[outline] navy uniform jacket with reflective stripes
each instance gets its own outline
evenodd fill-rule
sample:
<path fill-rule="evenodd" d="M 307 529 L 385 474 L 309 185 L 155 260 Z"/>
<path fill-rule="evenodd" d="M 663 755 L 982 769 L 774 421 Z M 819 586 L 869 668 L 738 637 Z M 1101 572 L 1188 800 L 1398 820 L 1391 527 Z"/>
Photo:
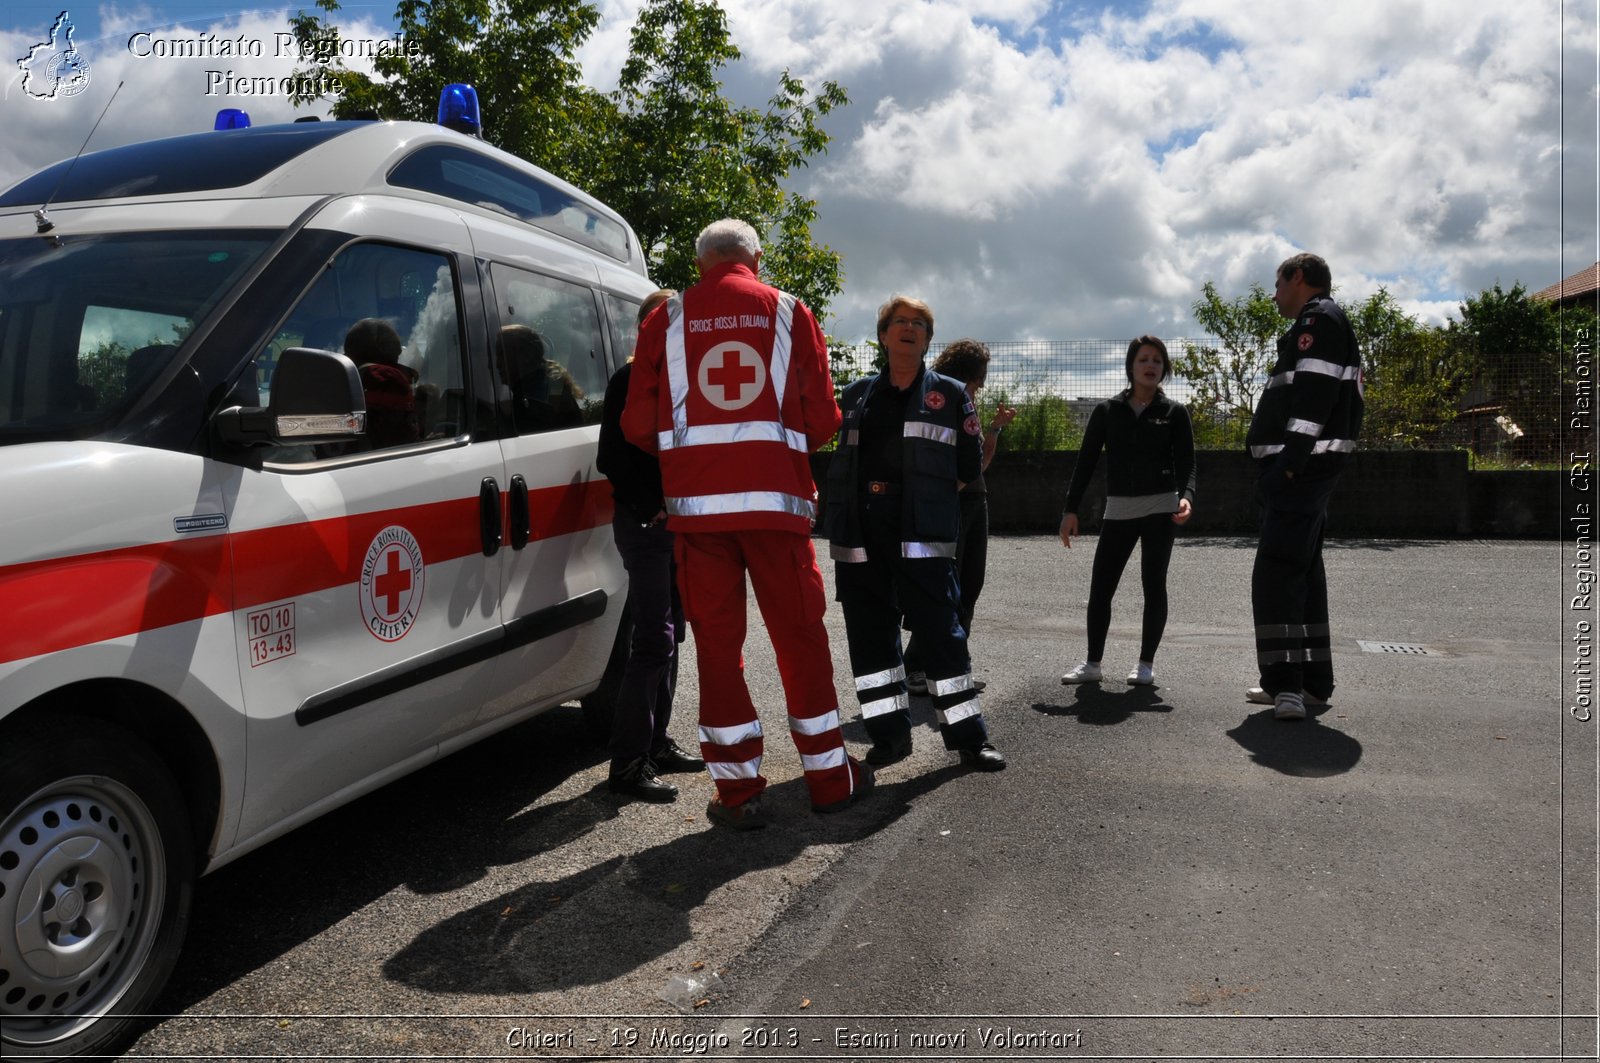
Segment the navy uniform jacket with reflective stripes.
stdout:
<path fill-rule="evenodd" d="M 908 389 L 902 438 L 901 551 L 903 557 L 954 557 L 960 524 L 959 484 L 974 482 L 982 470 L 982 446 L 977 413 L 960 381 L 925 368 Z M 843 419 L 828 473 L 824 532 L 830 543 L 830 555 L 837 561 L 866 561 L 859 500 L 865 485 L 860 482 L 859 428 L 867 402 L 877 388 L 891 386 L 886 373 L 857 380 L 846 389 L 840 402 Z"/>
<path fill-rule="evenodd" d="M 1292 327 L 1277 343 L 1277 361 L 1256 410 L 1247 435 L 1246 446 L 1257 462 L 1300 475 L 1333 475 L 1342 470 L 1347 455 L 1355 450 L 1364 411 L 1360 359 L 1355 334 L 1343 310 L 1326 294 L 1311 298 L 1298 314 Z"/>

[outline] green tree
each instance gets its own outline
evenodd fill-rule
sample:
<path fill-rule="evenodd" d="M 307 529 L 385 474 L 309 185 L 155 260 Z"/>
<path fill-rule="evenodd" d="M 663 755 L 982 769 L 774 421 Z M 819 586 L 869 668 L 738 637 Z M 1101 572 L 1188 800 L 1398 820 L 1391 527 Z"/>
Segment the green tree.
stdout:
<path fill-rule="evenodd" d="M 1194 389 L 1190 407 L 1198 446 L 1226 449 L 1242 445 L 1255 404 L 1276 357 L 1276 339 L 1288 325 L 1263 287 L 1253 284 L 1249 294 L 1225 302 L 1211 281 L 1205 282 L 1202 298 L 1193 304 L 1192 311 L 1201 328 L 1220 345 L 1187 344 L 1184 352 L 1173 360 L 1174 374 L 1190 382 Z"/>
<path fill-rule="evenodd" d="M 1525 457 L 1543 457 L 1556 451 L 1558 422 L 1562 407 L 1562 322 L 1554 305 L 1531 299 L 1520 282 L 1507 292 L 1498 284 L 1466 300 L 1460 307 L 1461 319 L 1448 321 L 1445 331 L 1452 357 L 1466 378 L 1464 401 L 1473 405 L 1498 407 L 1521 432 L 1516 450 Z"/>
<path fill-rule="evenodd" d="M 1377 448 L 1416 448 L 1436 440 L 1438 431 L 1454 418 L 1465 374 L 1451 352 L 1442 330 L 1426 327 L 1402 310 L 1385 287 L 1348 312 L 1361 351 L 1365 389 L 1365 414 L 1361 444 Z"/>
<path fill-rule="evenodd" d="M 599 23 L 598 7 L 582 0 L 401 0 L 395 12 L 401 35 L 416 44 L 417 59 L 400 53 L 375 59 L 376 81 L 349 70 L 335 59 L 298 74 L 321 73 L 339 85 L 336 118 L 374 112 L 383 117 L 432 121 L 442 86 L 454 82 L 472 83 L 480 96 L 485 140 L 582 186 L 625 216 L 641 238 L 656 282 L 680 289 L 694 282 L 693 241 L 700 228 L 719 217 L 743 217 L 763 233 L 765 278 L 803 299 L 821 319 L 843 286 L 839 255 L 811 238 L 816 202 L 785 189 L 787 180 L 830 142 L 819 119 L 848 101 L 845 91 L 831 80 L 816 95 L 785 71 L 766 109 L 737 107 L 723 95 L 719 71 L 740 57 L 720 7 L 710 0 L 649 0 L 638 15 L 616 92 L 604 95 L 582 85 L 575 53 Z M 337 56 L 340 29 L 326 18 L 301 12 L 290 21 L 304 54 Z M 338 11 L 338 0 L 316 0 L 323 13 Z"/>

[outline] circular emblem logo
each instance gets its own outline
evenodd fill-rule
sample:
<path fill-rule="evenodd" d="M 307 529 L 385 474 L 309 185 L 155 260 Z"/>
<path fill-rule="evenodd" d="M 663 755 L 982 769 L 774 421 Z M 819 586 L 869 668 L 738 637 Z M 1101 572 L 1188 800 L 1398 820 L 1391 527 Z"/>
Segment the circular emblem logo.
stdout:
<path fill-rule="evenodd" d="M 946 398 L 942 393 L 935 391 L 931 391 L 927 393 L 925 400 L 926 407 L 931 410 L 941 410 L 946 404 Z"/>
<path fill-rule="evenodd" d="M 970 435 L 978 435 L 981 430 L 979 416 L 975 413 L 966 418 L 963 424 L 964 431 Z"/>
<path fill-rule="evenodd" d="M 415 537 L 404 527 L 392 525 L 381 530 L 374 538 L 366 553 L 361 570 L 359 596 L 363 619 L 368 632 L 385 643 L 397 641 L 407 634 L 419 613 L 424 591 L 424 564 L 421 549 Z"/>
<path fill-rule="evenodd" d="M 750 405 L 762 392 L 766 383 L 767 371 L 765 363 L 756 350 L 748 345 L 737 341 L 726 341 L 712 348 L 700 361 L 697 374 L 699 391 L 713 406 L 726 411 L 738 410 Z"/>
<path fill-rule="evenodd" d="M 1298 349 L 1303 352 L 1311 348 L 1314 341 L 1311 333 L 1303 333 L 1298 340 Z"/>
<path fill-rule="evenodd" d="M 83 92 L 89 84 L 89 64 L 76 49 L 57 53 L 51 57 L 46 68 L 46 81 L 51 87 L 48 94 L 59 97 L 71 97 Z"/>

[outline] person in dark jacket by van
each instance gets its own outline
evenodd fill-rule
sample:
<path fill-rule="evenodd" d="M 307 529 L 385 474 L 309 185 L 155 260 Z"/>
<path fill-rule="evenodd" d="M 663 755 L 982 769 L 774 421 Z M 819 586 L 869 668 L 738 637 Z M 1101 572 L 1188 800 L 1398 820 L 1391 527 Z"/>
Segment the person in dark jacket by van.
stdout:
<path fill-rule="evenodd" d="M 1196 483 L 1192 426 L 1186 409 L 1166 396 L 1159 385 L 1173 372 L 1164 342 L 1147 334 L 1130 341 L 1124 367 L 1131 386 L 1095 408 L 1089 420 L 1069 489 L 1060 529 L 1061 540 L 1068 549 L 1079 530 L 1078 512 L 1103 448 L 1107 456 L 1107 497 L 1102 530 L 1093 561 L 1088 608 L 1088 655 L 1084 661 L 1061 677 L 1065 685 L 1099 681 L 1103 676 L 1101 664 L 1111 617 L 1111 602 L 1135 544 L 1140 544 L 1144 607 L 1140 657 L 1126 679 L 1131 685 L 1153 684 L 1153 662 L 1168 616 L 1166 576 L 1177 528 L 1190 518 Z"/>
<path fill-rule="evenodd" d="M 697 772 L 705 767 L 703 760 L 682 749 L 667 733 L 677 683 L 679 643 L 684 639 L 684 615 L 676 584 L 673 535 L 667 528 L 659 460 L 624 439 L 620 424 L 632 370 L 631 359 L 614 374 L 606 389 L 596 465 L 611 483 L 614 505 L 613 532 L 629 578 L 627 613 L 633 627 L 630 651 L 617 696 L 611 736 L 611 764 L 608 786 L 612 792 L 648 801 L 665 802 L 676 799 L 678 788 L 658 776 L 666 772 Z M 638 313 L 640 323 L 676 292 L 664 288 L 647 296 Z"/>

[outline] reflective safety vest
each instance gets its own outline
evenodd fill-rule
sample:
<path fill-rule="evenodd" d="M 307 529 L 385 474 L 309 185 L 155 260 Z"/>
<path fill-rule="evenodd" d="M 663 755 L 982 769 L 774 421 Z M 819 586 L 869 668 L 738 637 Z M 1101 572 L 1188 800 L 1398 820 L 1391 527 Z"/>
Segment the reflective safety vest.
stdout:
<path fill-rule="evenodd" d="M 666 303 L 663 314 L 652 315 L 643 329 L 623 421 L 627 436 L 638 445 L 648 426 L 650 443 L 659 454 L 669 528 L 680 531 L 776 529 L 809 533 L 816 518 L 816 488 L 810 472 L 808 453 L 831 436 L 839 419 L 821 333 L 808 309 L 793 296 L 759 282 L 746 266 L 726 265 L 709 270 L 704 281 Z"/>
<path fill-rule="evenodd" d="M 901 540 L 900 555 L 905 558 L 954 557 L 960 524 L 959 483 L 973 482 L 981 472 L 982 452 L 977 412 L 960 381 L 926 369 L 909 388 L 902 431 Z M 865 486 L 860 480 L 860 422 L 874 390 L 891 386 L 886 373 L 856 381 L 847 388 L 842 398 L 843 422 L 828 472 L 824 531 L 830 543 L 830 556 L 837 562 L 863 562 L 884 559 L 867 556 L 859 499 Z"/>

